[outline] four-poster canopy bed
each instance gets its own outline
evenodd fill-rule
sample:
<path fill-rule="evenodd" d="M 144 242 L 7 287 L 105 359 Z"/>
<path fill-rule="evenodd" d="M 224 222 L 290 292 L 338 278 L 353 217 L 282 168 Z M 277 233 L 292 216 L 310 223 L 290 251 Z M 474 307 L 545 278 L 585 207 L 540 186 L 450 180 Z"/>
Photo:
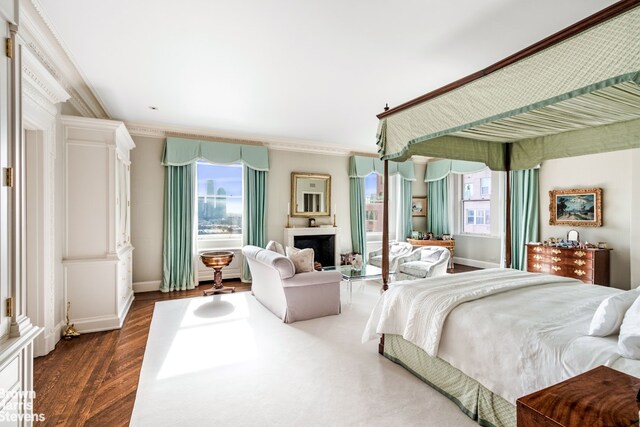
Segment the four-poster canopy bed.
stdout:
<path fill-rule="evenodd" d="M 388 161 L 403 161 L 415 155 L 449 159 L 483 162 L 493 171 L 507 171 L 506 232 L 505 266 L 511 266 L 511 243 L 509 171 L 532 169 L 545 160 L 640 147 L 640 0 L 623 0 L 487 68 L 399 106 L 380 112 L 377 145 L 385 165 L 383 223 L 383 291 L 388 289 L 389 270 L 388 259 Z M 385 337 L 383 333 L 380 343 L 379 353 L 385 353 Z M 441 363 L 441 359 L 435 358 L 424 363 Z"/>

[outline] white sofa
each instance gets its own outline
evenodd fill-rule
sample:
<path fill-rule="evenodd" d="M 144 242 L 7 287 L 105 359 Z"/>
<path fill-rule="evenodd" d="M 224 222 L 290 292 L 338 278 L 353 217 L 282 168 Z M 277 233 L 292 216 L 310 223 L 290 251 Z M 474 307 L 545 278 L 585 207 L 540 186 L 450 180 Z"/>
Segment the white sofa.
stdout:
<path fill-rule="evenodd" d="M 399 258 L 396 273 L 396 280 L 412 280 L 430 277 L 435 277 L 447 274 L 447 269 L 450 258 L 450 252 L 447 248 L 431 246 L 418 248 L 409 255 L 405 256 Z"/>
<path fill-rule="evenodd" d="M 317 271 L 295 274 L 295 268 L 293 262 L 287 257 L 276 252 L 249 245 L 243 248 L 242 252 L 248 263 L 252 277 L 252 292 L 258 301 L 286 323 L 291 323 L 340 313 L 340 283 L 343 277 L 339 271 Z"/>
<path fill-rule="evenodd" d="M 395 272 L 397 268 L 397 260 L 401 257 L 410 254 L 414 247 L 410 244 L 405 242 L 391 242 L 389 245 L 389 271 Z M 382 268 L 382 247 L 377 250 L 373 251 L 369 253 L 368 260 L 368 264 L 373 265 L 377 267 Z"/>

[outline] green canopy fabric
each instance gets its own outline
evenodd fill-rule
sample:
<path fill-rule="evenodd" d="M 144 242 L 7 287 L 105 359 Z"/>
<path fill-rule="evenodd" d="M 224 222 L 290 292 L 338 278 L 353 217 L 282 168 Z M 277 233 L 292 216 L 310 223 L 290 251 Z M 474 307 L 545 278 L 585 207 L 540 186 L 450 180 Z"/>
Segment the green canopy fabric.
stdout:
<path fill-rule="evenodd" d="M 357 177 L 364 178 L 374 171 L 380 175 L 384 175 L 384 163 L 381 159 L 373 157 L 357 156 L 351 156 L 349 164 L 349 177 L 353 178 Z M 412 161 L 406 161 L 404 162 L 393 162 L 389 163 L 389 176 L 398 175 L 407 180 L 412 181 L 416 181 L 415 174 L 414 165 Z"/>
<path fill-rule="evenodd" d="M 483 162 L 493 170 L 505 170 L 505 143 L 513 144 L 510 157 L 510 169 L 515 170 L 530 169 L 546 159 L 640 147 L 639 131 L 640 117 L 640 5 L 536 53 L 431 99 L 383 117 L 379 124 L 377 144 L 383 159 L 402 161 L 414 155 Z"/>
<path fill-rule="evenodd" d="M 179 138 L 167 137 L 162 160 L 162 164 L 166 166 L 180 166 L 196 162 L 198 160 L 205 160 L 217 164 L 230 164 L 240 161 L 255 170 L 262 171 L 269 171 L 268 152 L 266 147 L 260 146 L 236 144 L 208 141 L 204 141 Z"/>
<path fill-rule="evenodd" d="M 427 163 L 424 182 L 428 182 L 437 181 L 447 177 L 450 173 L 461 174 L 478 172 L 488 167 L 484 163 L 478 162 L 473 162 L 457 160 L 451 160 L 445 159 Z"/>

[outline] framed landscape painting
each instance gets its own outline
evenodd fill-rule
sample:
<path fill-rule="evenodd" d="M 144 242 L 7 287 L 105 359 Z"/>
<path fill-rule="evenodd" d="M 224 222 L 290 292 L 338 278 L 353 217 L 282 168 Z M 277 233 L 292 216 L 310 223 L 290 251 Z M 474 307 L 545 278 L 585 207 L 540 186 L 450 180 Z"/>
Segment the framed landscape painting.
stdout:
<path fill-rule="evenodd" d="M 602 188 L 592 188 L 588 189 L 549 190 L 550 200 L 549 209 L 550 213 L 549 225 L 590 226 L 597 227 L 602 226 Z"/>

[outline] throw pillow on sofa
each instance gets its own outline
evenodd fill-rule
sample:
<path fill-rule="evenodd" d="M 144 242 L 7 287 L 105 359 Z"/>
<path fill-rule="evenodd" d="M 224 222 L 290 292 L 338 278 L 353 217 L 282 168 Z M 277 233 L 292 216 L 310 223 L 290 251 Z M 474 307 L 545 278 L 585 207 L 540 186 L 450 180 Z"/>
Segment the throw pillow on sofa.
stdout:
<path fill-rule="evenodd" d="M 271 240 L 271 242 L 270 240 L 264 249 L 269 250 L 278 253 L 282 255 L 286 255 L 285 252 L 283 245 L 275 241 Z"/>
<path fill-rule="evenodd" d="M 310 248 L 303 249 L 299 249 L 290 247 L 286 247 L 286 256 L 294 263 L 295 269 L 296 274 L 305 272 L 309 272 L 314 271 L 314 250 Z"/>

